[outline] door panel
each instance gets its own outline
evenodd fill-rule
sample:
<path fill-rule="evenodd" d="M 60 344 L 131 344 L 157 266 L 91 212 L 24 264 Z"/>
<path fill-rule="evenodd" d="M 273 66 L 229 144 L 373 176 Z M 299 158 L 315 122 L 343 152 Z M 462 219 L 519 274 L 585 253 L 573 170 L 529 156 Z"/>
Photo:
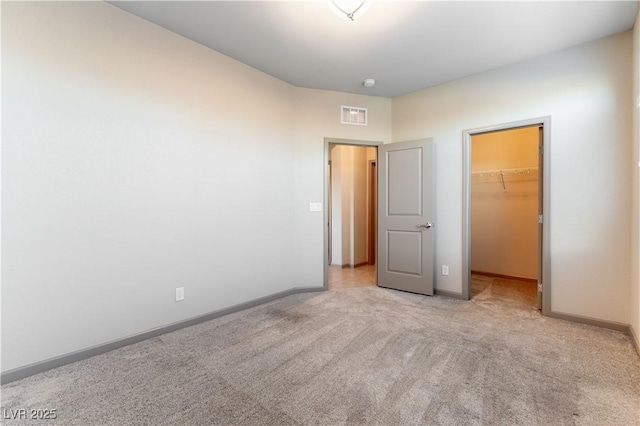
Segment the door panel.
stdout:
<path fill-rule="evenodd" d="M 420 216 L 422 212 L 422 195 L 421 191 L 422 173 L 422 147 L 417 148 L 388 152 L 387 164 L 388 168 L 388 202 L 387 207 L 388 215 L 392 216 L 401 215 L 409 215 Z"/>
<path fill-rule="evenodd" d="M 433 141 L 425 140 L 395 143 L 380 146 L 378 161 L 379 166 L 378 231 L 378 282 L 379 286 L 429 295 L 433 295 L 434 233 L 433 227 Z"/>
<path fill-rule="evenodd" d="M 415 232 L 399 231 L 388 231 L 386 240 L 387 244 L 388 264 L 388 271 L 393 272 L 421 276 L 422 272 L 422 235 L 420 231 Z"/>

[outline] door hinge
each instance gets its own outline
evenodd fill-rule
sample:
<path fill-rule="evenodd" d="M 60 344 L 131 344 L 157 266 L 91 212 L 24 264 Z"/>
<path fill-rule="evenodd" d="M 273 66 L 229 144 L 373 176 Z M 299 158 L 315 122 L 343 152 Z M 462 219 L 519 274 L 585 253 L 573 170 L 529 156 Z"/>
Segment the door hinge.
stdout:
<path fill-rule="evenodd" d="M 542 284 L 540 281 L 537 285 L 538 291 L 540 293 L 542 293 L 543 289 L 542 288 Z"/>
<path fill-rule="evenodd" d="M 538 215 L 538 222 L 539 224 L 543 224 L 543 215 Z"/>

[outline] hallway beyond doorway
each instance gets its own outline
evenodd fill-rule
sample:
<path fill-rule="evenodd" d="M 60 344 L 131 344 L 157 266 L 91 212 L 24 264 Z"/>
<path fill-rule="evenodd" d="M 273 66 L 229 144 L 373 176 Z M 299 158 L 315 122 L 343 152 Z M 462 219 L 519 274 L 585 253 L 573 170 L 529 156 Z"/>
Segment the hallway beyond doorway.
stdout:
<path fill-rule="evenodd" d="M 343 268 L 336 266 L 329 266 L 328 271 L 328 280 L 329 290 L 335 290 L 360 287 L 376 286 L 376 265 L 365 265 L 355 268 Z"/>

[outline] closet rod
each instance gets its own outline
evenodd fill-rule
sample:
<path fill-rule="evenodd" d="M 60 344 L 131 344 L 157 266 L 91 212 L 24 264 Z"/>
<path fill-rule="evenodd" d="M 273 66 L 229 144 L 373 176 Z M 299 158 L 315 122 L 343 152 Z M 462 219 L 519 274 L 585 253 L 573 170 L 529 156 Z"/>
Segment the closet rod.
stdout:
<path fill-rule="evenodd" d="M 489 170 L 472 172 L 472 176 L 489 176 L 500 175 L 502 176 L 506 174 L 527 174 L 538 171 L 538 167 L 530 167 L 528 168 L 501 169 L 493 170 Z"/>

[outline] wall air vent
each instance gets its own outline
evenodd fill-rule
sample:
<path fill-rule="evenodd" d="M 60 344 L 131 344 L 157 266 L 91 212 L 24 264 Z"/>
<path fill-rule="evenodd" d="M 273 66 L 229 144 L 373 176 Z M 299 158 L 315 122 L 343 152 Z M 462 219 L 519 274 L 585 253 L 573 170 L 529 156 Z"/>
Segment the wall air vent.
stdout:
<path fill-rule="evenodd" d="M 341 106 L 341 123 L 344 124 L 360 125 L 367 126 L 367 108 L 356 107 L 348 106 Z"/>

